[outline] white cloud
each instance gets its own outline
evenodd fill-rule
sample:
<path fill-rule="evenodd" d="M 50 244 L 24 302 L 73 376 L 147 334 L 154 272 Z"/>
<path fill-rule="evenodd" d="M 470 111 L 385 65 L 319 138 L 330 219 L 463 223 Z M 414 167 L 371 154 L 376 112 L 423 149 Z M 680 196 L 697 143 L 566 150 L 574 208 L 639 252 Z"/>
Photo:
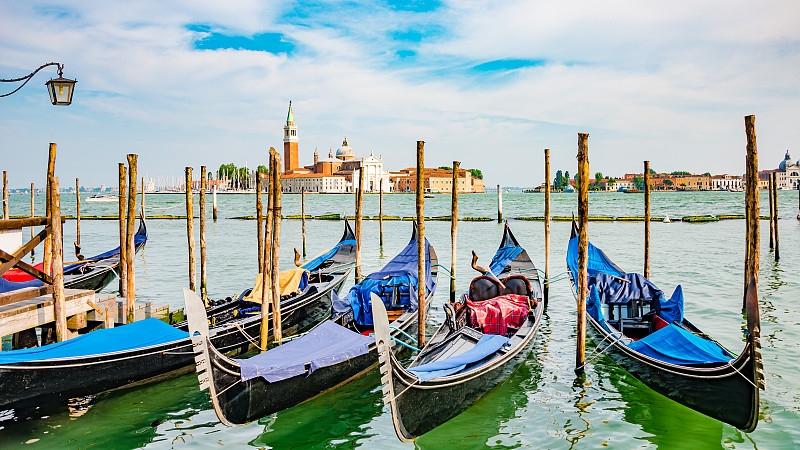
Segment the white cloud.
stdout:
<path fill-rule="evenodd" d="M 442 10 L 421 14 L 391 12 L 381 7 L 332 6 L 318 25 L 308 27 L 279 21 L 282 5 L 185 1 L 173 2 L 7 3 L 0 4 L 0 75 L 17 76 L 53 59 L 66 63 L 65 76 L 79 78 L 74 104 L 66 110 L 47 106 L 42 84 L 50 72 L 38 76 L 18 94 L 0 101 L 0 146 L 21 155 L 2 158 L 23 185 L 42 173 L 19 149 L 44 148 L 51 140 L 98 166 L 90 173 L 77 161 L 58 165 L 66 177 L 79 176 L 89 184 L 109 183 L 125 153 L 140 152 L 141 171 L 156 175 L 177 175 L 186 164 L 216 166 L 223 162 L 256 164 L 270 145 L 278 148 L 288 100 L 294 100 L 301 141 L 301 161 L 310 162 L 313 148 L 337 148 L 344 135 L 358 152 L 382 154 L 392 168 L 412 166 L 415 140 L 427 140 L 427 161 L 439 166 L 460 158 L 466 167 L 482 167 L 490 185 L 502 178 L 506 184 L 531 185 L 541 181 L 541 149 L 552 148 L 554 168 L 573 169 L 577 132 L 589 131 L 592 169 L 616 175 L 639 169 L 644 158 L 660 169 L 740 173 L 744 144 L 742 116 L 757 113 L 762 167 L 772 167 L 794 143 L 793 126 L 800 118 L 798 76 L 800 72 L 800 30 L 792 23 L 798 12 L 794 2 L 774 2 L 756 7 L 744 2 L 675 2 L 664 4 L 633 2 L 454 2 Z M 192 41 L 198 35 L 185 25 L 204 24 L 244 35 L 280 31 L 297 45 L 289 56 L 241 50 L 193 50 Z M 466 68 L 488 61 L 504 59 L 546 59 L 547 65 L 522 68 L 507 76 L 477 73 Z M 420 42 L 392 42 L 390 31 L 431 30 L 434 38 Z M 397 61 L 393 52 L 399 47 L 415 49 L 418 57 Z"/>

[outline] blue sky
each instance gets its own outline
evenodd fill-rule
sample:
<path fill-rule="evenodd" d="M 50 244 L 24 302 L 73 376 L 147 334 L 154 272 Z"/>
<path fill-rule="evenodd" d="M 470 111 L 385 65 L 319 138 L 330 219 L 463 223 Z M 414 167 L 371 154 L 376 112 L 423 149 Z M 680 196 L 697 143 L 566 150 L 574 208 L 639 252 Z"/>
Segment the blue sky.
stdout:
<path fill-rule="evenodd" d="M 301 163 L 310 164 L 315 147 L 323 154 L 338 147 L 345 135 L 357 153 L 382 155 L 391 171 L 414 165 L 415 140 L 426 140 L 426 163 L 431 166 L 449 165 L 454 159 L 483 170 L 487 184 L 534 185 L 543 181 L 542 149 L 551 148 L 553 169 L 574 172 L 577 132 L 589 132 L 590 170 L 615 175 L 640 170 L 645 158 L 659 171 L 743 173 L 745 140 L 742 116 L 755 113 L 761 168 L 775 167 L 787 149 L 800 159 L 795 130 L 800 120 L 800 32 L 800 3 L 780 0 L 757 6 L 745 1 L 680 1 L 665 3 L 630 1 L 408 1 L 222 2 L 188 1 L 0 2 L 0 78 L 21 77 L 47 61 L 64 62 L 65 76 L 78 79 L 73 106 L 51 107 L 43 83 L 56 72 L 47 68 L 17 93 L 0 101 L 0 169 L 9 171 L 12 188 L 43 183 L 48 142 L 58 142 L 57 175 L 92 185 L 116 183 L 116 165 L 129 153 L 139 153 L 140 172 L 155 177 L 180 176 L 185 166 L 264 163 L 268 147 L 282 148 L 282 126 L 291 99 L 299 131 Z M 0 94 L 15 88 L 2 82 Z"/>

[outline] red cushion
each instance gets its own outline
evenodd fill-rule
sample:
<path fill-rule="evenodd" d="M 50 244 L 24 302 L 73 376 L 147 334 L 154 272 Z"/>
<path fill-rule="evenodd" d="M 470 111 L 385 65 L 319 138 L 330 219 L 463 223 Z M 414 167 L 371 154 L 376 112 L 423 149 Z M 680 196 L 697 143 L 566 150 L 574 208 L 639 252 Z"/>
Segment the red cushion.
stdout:
<path fill-rule="evenodd" d="M 507 335 L 509 326 L 516 328 L 520 327 L 524 322 L 529 310 L 528 297 L 522 295 L 512 294 L 508 294 L 475 303 L 467 298 L 466 303 L 469 310 L 469 321 L 471 326 L 476 328 L 487 334 Z"/>
<path fill-rule="evenodd" d="M 18 269 L 11 269 L 1 276 L 8 281 L 15 282 L 19 282 L 30 281 L 36 278 Z M 43 263 L 40 263 L 34 266 L 37 269 L 41 271 L 43 270 Z"/>

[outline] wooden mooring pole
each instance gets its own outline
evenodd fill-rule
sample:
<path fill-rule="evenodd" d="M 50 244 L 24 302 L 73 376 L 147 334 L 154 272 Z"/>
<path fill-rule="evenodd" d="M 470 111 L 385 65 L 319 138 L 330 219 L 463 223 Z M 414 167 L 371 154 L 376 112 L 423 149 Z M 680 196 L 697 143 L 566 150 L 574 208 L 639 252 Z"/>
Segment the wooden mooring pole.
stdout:
<path fill-rule="evenodd" d="M 774 186 L 773 185 L 774 180 L 773 173 L 768 174 L 768 192 L 769 214 L 769 247 L 771 250 L 774 249 L 774 223 L 773 219 L 774 215 L 773 190 Z"/>
<path fill-rule="evenodd" d="M 200 194 L 199 201 L 200 212 L 199 217 L 200 221 L 199 225 L 200 229 L 200 291 L 201 297 L 207 305 L 208 298 L 207 293 L 207 275 L 206 252 L 205 227 L 206 211 L 206 205 L 205 201 L 206 193 L 206 166 L 201 166 Z"/>
<path fill-rule="evenodd" d="M 134 227 L 136 214 L 137 196 L 137 162 L 138 156 L 135 154 L 127 154 L 128 168 L 128 204 L 126 220 L 127 264 L 126 283 L 126 299 L 128 323 L 134 322 L 135 302 L 135 256 Z"/>
<path fill-rule="evenodd" d="M 35 194 L 34 183 L 31 183 L 30 188 L 30 217 L 33 218 L 35 217 Z M 30 227 L 30 239 L 33 240 L 34 236 L 34 227 Z M 35 255 L 35 249 L 31 249 L 31 256 Z"/>
<path fill-rule="evenodd" d="M 51 177 L 55 176 L 56 148 L 56 143 L 50 143 L 49 146 L 45 193 L 46 197 L 45 202 L 46 206 L 45 207 L 46 214 L 50 214 L 52 207 L 51 187 L 50 185 Z M 43 271 L 47 274 L 52 274 L 52 252 L 53 240 L 51 236 L 45 238 L 44 244 L 43 265 Z"/>
<path fill-rule="evenodd" d="M 578 172 L 579 178 L 578 193 L 579 235 L 579 259 L 578 282 L 577 329 L 576 362 L 575 372 L 580 374 L 584 373 L 586 328 L 585 311 L 586 299 L 588 295 L 587 282 L 588 244 L 588 185 L 589 173 L 588 150 L 588 133 L 578 133 Z"/>
<path fill-rule="evenodd" d="M 551 193 L 550 186 L 550 149 L 544 149 L 545 169 L 545 188 L 544 197 L 545 201 L 544 210 L 544 224 L 545 246 L 545 270 L 543 288 L 543 295 L 545 307 L 547 307 L 549 300 L 549 278 L 550 256 L 550 197 Z"/>
<path fill-rule="evenodd" d="M 773 191 L 772 195 L 773 199 L 773 216 L 774 242 L 774 256 L 776 262 L 780 260 L 779 251 L 779 242 L 778 219 L 778 196 L 777 177 L 777 173 L 773 172 L 772 175 L 772 181 Z"/>
<path fill-rule="evenodd" d="M 3 219 L 10 219 L 9 210 L 9 197 L 8 188 L 7 171 L 3 171 Z"/>
<path fill-rule="evenodd" d="M 281 201 L 282 191 L 281 184 L 280 155 L 275 151 L 274 156 L 275 160 L 273 174 L 272 172 L 274 194 L 273 215 L 272 250 L 271 259 L 272 292 L 273 304 L 273 334 L 274 342 L 280 345 L 282 339 L 281 292 L 279 282 L 280 269 L 279 267 L 281 220 Z"/>
<path fill-rule="evenodd" d="M 217 191 L 218 187 L 217 183 L 213 186 L 212 201 L 213 205 L 212 214 L 213 221 L 216 222 L 217 220 Z"/>
<path fill-rule="evenodd" d="M 302 227 L 302 255 L 304 259 L 306 256 L 306 227 L 305 204 L 305 189 L 304 186 L 301 190 L 301 205 Z"/>
<path fill-rule="evenodd" d="M 379 185 L 379 245 L 381 249 L 383 245 L 383 177 L 380 178 Z"/>
<path fill-rule="evenodd" d="M 74 244 L 75 249 L 75 253 L 78 260 L 83 260 L 85 257 L 81 255 L 80 232 L 80 189 L 79 178 L 76 178 L 76 240 Z"/>
<path fill-rule="evenodd" d="M 425 346 L 426 309 L 426 304 L 427 298 L 425 270 L 426 264 L 424 216 L 424 141 L 417 141 L 417 160 L 416 183 L 416 204 L 418 267 L 418 328 L 417 347 L 421 349 Z"/>
<path fill-rule="evenodd" d="M 362 279 L 361 257 L 362 229 L 363 197 L 364 178 L 363 167 L 358 170 L 358 184 L 356 189 L 355 210 L 355 234 L 357 245 L 356 255 L 355 280 L 358 284 Z"/>
<path fill-rule="evenodd" d="M 274 191 L 273 172 L 275 168 L 274 154 L 275 152 L 274 148 L 270 148 L 269 155 L 267 214 L 265 227 L 264 265 L 261 269 L 262 281 L 261 315 L 260 342 L 261 351 L 266 351 L 269 340 L 269 321 L 270 305 L 272 300 L 271 293 L 271 266 L 272 244 L 272 235 L 274 200 Z"/>
<path fill-rule="evenodd" d="M 650 198 L 650 161 L 644 161 L 644 207 L 645 211 L 644 220 L 645 224 L 644 237 L 644 269 L 643 274 L 645 278 L 650 279 Z"/>
<path fill-rule="evenodd" d="M 119 272 L 119 292 L 121 297 L 125 297 L 127 268 L 126 224 L 126 185 L 127 169 L 124 163 L 118 163 L 119 172 L 118 197 L 118 211 L 120 251 L 119 255 L 120 259 Z"/>
<path fill-rule="evenodd" d="M 185 167 L 185 191 L 186 213 L 187 242 L 188 244 L 188 263 L 189 289 L 196 292 L 196 271 L 195 248 L 193 225 L 193 211 L 192 174 L 192 167 Z"/>
<path fill-rule="evenodd" d="M 453 165 L 451 197 L 451 248 L 450 289 L 450 302 L 453 303 L 456 301 L 456 269 L 457 247 L 457 235 L 458 213 L 458 184 L 460 165 L 460 161 L 453 161 Z"/>
<path fill-rule="evenodd" d="M 63 239 L 61 221 L 59 186 L 59 181 L 57 177 L 50 175 L 48 180 L 50 203 L 50 209 L 48 214 L 51 219 L 52 231 L 52 244 L 50 261 L 52 262 L 53 288 L 53 300 L 55 324 L 56 336 L 56 341 L 61 342 L 67 339 L 66 306 L 66 301 L 64 289 L 63 262 Z"/>
<path fill-rule="evenodd" d="M 263 256 L 264 239 L 263 232 L 263 212 L 261 190 L 262 192 L 262 181 L 260 176 L 257 171 L 256 184 L 256 205 L 257 239 L 258 267 L 260 271 L 264 263 Z"/>
<path fill-rule="evenodd" d="M 499 183 L 497 186 L 497 221 L 498 223 L 502 223 L 503 219 L 503 212 L 502 191 L 502 187 Z"/>
<path fill-rule="evenodd" d="M 746 253 L 745 280 L 743 298 L 743 309 L 746 305 L 747 286 L 752 278 L 758 287 L 760 242 L 759 223 L 760 210 L 759 205 L 759 191 L 758 187 L 759 181 L 755 121 L 755 116 L 751 115 L 744 117 L 747 140 L 746 191 L 746 215 L 748 223 L 746 242 L 747 249 Z"/>

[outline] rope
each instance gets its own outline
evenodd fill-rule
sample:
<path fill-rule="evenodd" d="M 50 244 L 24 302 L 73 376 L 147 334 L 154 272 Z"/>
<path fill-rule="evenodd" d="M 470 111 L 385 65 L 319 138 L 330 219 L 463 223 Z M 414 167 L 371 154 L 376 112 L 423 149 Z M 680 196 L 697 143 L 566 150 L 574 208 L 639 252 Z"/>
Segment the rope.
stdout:
<path fill-rule="evenodd" d="M 620 336 L 610 343 L 598 353 L 598 351 L 604 342 L 610 337 L 616 337 L 614 333 L 610 333 L 605 337 L 601 341 L 593 352 L 589 356 L 582 365 L 576 368 L 576 370 L 580 370 L 584 368 L 588 364 L 592 362 L 601 356 L 607 351 L 615 344 L 620 341 L 621 337 L 625 336 L 619 331 Z"/>
<path fill-rule="evenodd" d="M 439 264 L 435 264 L 431 266 L 434 267 L 439 267 L 446 271 L 448 275 L 451 279 L 455 279 L 457 278 L 452 275 L 452 272 L 445 267 Z"/>
<path fill-rule="evenodd" d="M 727 363 L 730 367 L 734 369 L 734 371 L 740 375 L 758 391 L 758 387 L 747 377 L 738 370 L 731 362 L 735 360 L 729 360 Z"/>
<path fill-rule="evenodd" d="M 249 342 L 257 348 L 262 351 L 264 351 L 267 349 L 261 347 L 258 342 L 257 342 L 245 331 L 240 322 L 236 321 L 238 322 L 234 322 L 234 325 Z"/>
<path fill-rule="evenodd" d="M 392 326 L 389 328 L 397 331 L 405 336 L 411 340 L 415 345 L 417 344 L 417 340 L 402 330 L 396 327 Z"/>

